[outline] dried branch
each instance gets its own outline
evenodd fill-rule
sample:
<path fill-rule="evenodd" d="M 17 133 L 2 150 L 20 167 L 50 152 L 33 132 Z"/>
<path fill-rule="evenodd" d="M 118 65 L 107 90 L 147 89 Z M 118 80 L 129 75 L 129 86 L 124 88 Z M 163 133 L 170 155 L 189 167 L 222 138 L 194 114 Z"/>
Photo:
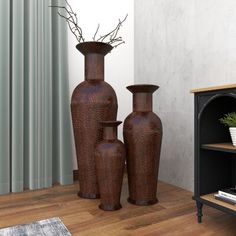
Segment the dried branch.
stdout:
<path fill-rule="evenodd" d="M 96 41 L 96 36 L 100 27 L 100 24 L 98 24 L 96 31 L 93 37 L 93 41 Z"/>
<path fill-rule="evenodd" d="M 119 18 L 119 21 L 117 25 L 113 30 L 97 39 L 97 41 L 104 42 L 104 41 L 109 44 L 113 46 L 114 47 L 116 47 L 123 43 L 125 43 L 122 38 L 123 37 L 117 37 L 119 31 L 123 23 L 126 19 L 127 19 L 128 13 L 122 21 Z M 122 41 L 120 42 L 119 43 L 114 45 L 114 43 L 117 43 L 117 41 Z"/>
<path fill-rule="evenodd" d="M 73 10 L 71 6 L 68 2 L 69 1 L 65 0 L 66 3 L 69 7 L 71 11 L 72 13 L 73 11 Z M 74 15 L 76 16 L 76 21 L 77 19 L 76 12 Z"/>
<path fill-rule="evenodd" d="M 115 48 L 119 46 L 120 45 L 125 43 L 125 41 L 123 41 L 115 45 L 113 45 L 113 48 Z"/>
<path fill-rule="evenodd" d="M 63 9 L 68 16 L 63 15 L 60 11 L 57 12 L 59 16 L 65 19 L 69 27 L 69 28 L 73 34 L 74 34 L 76 38 L 79 43 L 82 41 L 83 42 L 86 40 L 83 38 L 82 29 L 83 28 L 79 27 L 78 22 L 77 14 L 74 12 L 71 6 L 68 2 L 69 1 L 65 0 L 66 6 L 57 6 L 59 5 L 49 6 L 49 7 Z M 67 5 L 68 7 L 68 8 L 66 7 Z"/>
<path fill-rule="evenodd" d="M 73 10 L 71 6 L 68 1 L 69 0 L 64 0 L 66 5 L 64 6 L 60 6 L 56 5 L 50 6 L 48 7 L 57 8 L 65 11 L 66 16 L 59 11 L 57 12 L 59 16 L 65 19 L 71 32 L 73 33 L 79 43 L 85 41 L 84 37 L 83 36 L 82 28 L 78 25 L 78 20 L 77 15 Z M 97 28 L 93 37 L 93 41 L 102 42 L 112 45 L 115 48 L 120 45 L 126 42 L 124 41 L 123 41 L 122 37 L 118 37 L 118 33 L 122 25 L 127 18 L 128 13 L 122 21 L 119 18 L 119 21 L 117 25 L 113 30 L 106 34 L 102 36 L 100 36 L 97 40 L 96 37 L 100 27 L 100 24 L 98 24 Z"/>

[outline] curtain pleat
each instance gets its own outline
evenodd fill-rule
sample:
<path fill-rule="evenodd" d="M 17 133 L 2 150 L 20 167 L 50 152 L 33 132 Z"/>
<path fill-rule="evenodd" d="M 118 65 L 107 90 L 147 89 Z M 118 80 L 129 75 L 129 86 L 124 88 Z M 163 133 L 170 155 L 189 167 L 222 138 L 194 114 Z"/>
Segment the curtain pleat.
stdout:
<path fill-rule="evenodd" d="M 53 4 L 58 5 L 63 5 L 65 1 L 59 0 L 4 0 L 0 2 L 1 11 L 5 6 L 5 8 L 0 17 L 4 18 L 4 24 L 0 21 L 0 26 L 4 27 L 6 18 L 10 20 L 7 28 L 1 28 L 0 49 L 9 57 L 6 62 L 0 53 L 0 61 L 4 61 L 5 66 L 1 64 L 4 70 L 0 70 L 1 76 L 0 86 L 1 94 L 0 109 L 1 113 L 0 124 L 1 137 L 0 150 L 1 157 L 0 176 L 0 193 L 15 192 L 21 191 L 25 188 L 36 189 L 50 187 L 53 183 L 58 182 L 62 184 L 69 184 L 73 182 L 72 159 L 72 145 L 71 124 L 69 106 L 69 98 L 67 54 L 67 27 L 65 22 L 57 16 L 57 10 L 47 7 Z M 11 30 L 6 34 L 9 27 Z M 8 48 L 4 46 L 8 44 Z"/>
<path fill-rule="evenodd" d="M 31 36 L 34 32 L 33 29 L 30 29 L 30 25 L 32 18 L 30 18 L 30 14 L 31 10 L 29 4 L 30 0 L 25 0 L 24 9 L 24 112 L 23 110 L 24 116 L 24 147 L 23 145 L 24 151 L 24 156 L 23 160 L 24 164 L 24 169 L 25 171 L 23 171 L 24 177 L 23 182 L 24 180 L 24 187 L 29 188 L 29 171 L 26 171 L 30 169 L 29 156 L 30 148 L 29 144 L 30 138 L 30 115 L 32 110 L 30 106 L 31 99 L 30 94 L 31 91 L 30 86 L 31 85 L 30 74 L 31 62 L 30 53 L 33 53 L 32 48 L 30 52 L 30 49 L 30 40 Z"/>
<path fill-rule="evenodd" d="M 10 192 L 10 131 L 10 79 L 9 81 L 10 75 L 10 1 L 0 1 L 0 61 L 0 169 L 1 167 L 0 176 L 0 193 L 4 194 Z"/>
<path fill-rule="evenodd" d="M 30 189 L 36 189 L 38 186 L 37 182 L 38 174 L 37 162 L 38 156 L 38 135 L 34 135 L 38 133 L 38 126 L 37 122 L 38 114 L 38 108 L 37 103 L 38 95 L 37 91 L 38 69 L 38 43 L 37 16 L 38 18 L 37 9 L 37 0 L 30 0 L 26 3 L 29 7 L 29 33 L 28 41 L 29 47 L 29 63 L 28 67 L 29 75 L 29 111 L 30 109 L 29 116 L 29 141 L 28 139 L 29 156 L 26 158 L 28 159 L 29 171 L 27 182 Z"/>
<path fill-rule="evenodd" d="M 67 49 L 68 48 L 64 46 L 67 45 L 67 37 L 64 36 L 67 34 L 67 28 L 66 23 L 62 18 L 52 17 L 52 24 L 53 25 L 52 32 L 52 40 L 53 44 L 52 49 L 53 54 L 52 57 L 54 58 L 52 67 L 54 76 L 53 79 L 53 84 L 54 90 L 53 99 L 59 100 L 56 106 L 54 106 L 53 113 L 54 130 L 53 143 L 53 155 L 55 166 L 57 170 L 53 176 L 55 181 L 59 182 L 63 184 L 67 184 L 71 182 L 71 172 L 72 164 L 71 162 L 67 163 L 64 162 L 63 157 L 69 157 L 73 155 L 71 145 L 72 142 L 70 132 L 71 134 L 71 127 L 69 106 L 66 105 L 69 104 L 69 94 L 64 92 L 69 90 L 69 85 L 67 81 L 62 78 L 68 77 L 68 64 L 63 62 L 64 60 L 68 60 Z M 64 5 L 65 1 L 61 0 L 56 1 L 52 1 L 52 4 L 57 5 Z M 57 16 L 57 10 L 53 8 L 53 16 Z M 69 139 L 65 139 L 64 137 L 70 137 Z M 61 40 L 57 40 L 58 37 Z"/>
<path fill-rule="evenodd" d="M 23 127 L 24 113 L 24 75 L 24 0 L 12 0 L 12 15 L 14 16 L 12 19 L 12 60 L 11 64 L 12 78 L 12 111 L 11 109 L 12 117 L 12 133 L 11 137 L 12 147 L 12 154 L 11 156 L 12 160 L 11 164 L 12 174 L 12 192 L 22 191 L 23 187 L 23 173 L 24 169 L 23 162 L 24 155 L 23 150 L 23 143 L 24 131 Z"/>
<path fill-rule="evenodd" d="M 51 186 L 52 182 L 52 126 L 52 42 L 53 44 L 52 37 L 52 19 L 51 10 L 44 1 L 44 7 L 45 9 L 43 18 L 44 22 L 43 28 L 45 29 L 44 40 L 44 59 L 43 57 L 45 67 L 44 68 L 44 78 L 51 78 L 49 79 L 44 79 L 45 94 L 49 94 L 48 99 L 44 99 L 44 130 L 45 130 L 43 139 L 44 145 L 44 164 L 43 166 L 45 178 L 45 186 Z M 63 80 L 68 77 L 67 75 Z M 68 78 L 66 81 L 68 84 Z M 52 17 L 56 17 L 55 15 Z M 68 93 L 69 89 L 68 91 L 65 93 Z M 65 159 L 65 157 L 62 158 Z"/>

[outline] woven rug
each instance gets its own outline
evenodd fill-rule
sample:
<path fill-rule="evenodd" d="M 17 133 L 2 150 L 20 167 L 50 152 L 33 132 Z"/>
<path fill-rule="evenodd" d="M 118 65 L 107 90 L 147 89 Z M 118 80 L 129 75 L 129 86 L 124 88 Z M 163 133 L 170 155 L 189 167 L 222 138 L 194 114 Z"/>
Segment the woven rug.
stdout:
<path fill-rule="evenodd" d="M 50 219 L 49 219 L 33 222 L 29 224 L 19 225 L 14 226 L 0 229 L 0 236 L 51 236 L 71 236 L 70 232 L 68 230 L 61 220 L 59 219 L 61 218 L 52 218 Z"/>

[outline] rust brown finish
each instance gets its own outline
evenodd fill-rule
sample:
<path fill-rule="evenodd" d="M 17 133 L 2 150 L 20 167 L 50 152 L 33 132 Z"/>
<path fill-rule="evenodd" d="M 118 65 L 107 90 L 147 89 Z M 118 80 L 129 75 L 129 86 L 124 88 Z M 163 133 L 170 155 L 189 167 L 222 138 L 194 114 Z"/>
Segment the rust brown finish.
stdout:
<path fill-rule="evenodd" d="M 117 126 L 123 122 L 117 121 L 110 121 L 112 122 L 106 121 L 108 122 L 102 122 L 103 128 L 103 141 L 98 144 L 95 150 L 96 166 L 100 195 L 101 195 L 101 203 L 99 206 L 100 209 L 107 211 L 119 210 L 121 207 L 120 200 L 122 184 L 125 164 L 125 150 L 124 145 L 121 141 L 117 139 Z"/>
<path fill-rule="evenodd" d="M 133 204 L 142 205 L 150 205 L 158 202 L 156 195 L 159 164 L 162 136 L 162 126 L 161 121 L 157 115 L 152 112 L 152 95 L 154 91 L 158 89 L 158 86 L 152 85 L 133 85 L 126 88 L 133 93 L 133 112 L 125 119 L 124 126 L 124 132 L 123 130 L 125 144 L 127 153 L 127 167 L 129 187 L 129 196 L 128 201 Z"/>
<path fill-rule="evenodd" d="M 102 140 L 102 128 L 99 122 L 109 120 L 116 120 L 117 110 L 117 100 L 115 92 L 111 86 L 104 81 L 104 56 L 112 50 L 112 46 L 104 43 L 92 42 L 85 42 L 77 45 L 76 47 L 85 57 L 85 80 L 76 87 L 73 93 L 71 103 L 71 108 L 74 134 L 79 174 L 80 190 L 78 194 L 80 197 L 93 199 L 99 197 L 99 193 L 96 175 L 95 164 L 95 159 L 94 152 L 96 144 Z"/>

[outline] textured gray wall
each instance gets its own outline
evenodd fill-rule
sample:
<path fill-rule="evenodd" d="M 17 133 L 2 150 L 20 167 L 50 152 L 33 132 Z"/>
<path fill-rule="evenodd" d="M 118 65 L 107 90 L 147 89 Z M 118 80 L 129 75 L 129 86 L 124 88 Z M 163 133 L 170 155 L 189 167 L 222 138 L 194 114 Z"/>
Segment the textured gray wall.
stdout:
<path fill-rule="evenodd" d="M 135 8 L 134 12 L 135 18 L 134 48 L 135 56 L 135 83 L 153 83 L 161 86 L 154 96 L 154 111 L 159 115 L 162 120 L 164 128 L 164 132 L 160 170 L 160 179 L 189 190 L 193 190 L 193 95 L 190 94 L 190 90 L 194 88 L 217 85 L 232 83 L 236 83 L 236 0 L 139 0 L 135 0 Z"/>

